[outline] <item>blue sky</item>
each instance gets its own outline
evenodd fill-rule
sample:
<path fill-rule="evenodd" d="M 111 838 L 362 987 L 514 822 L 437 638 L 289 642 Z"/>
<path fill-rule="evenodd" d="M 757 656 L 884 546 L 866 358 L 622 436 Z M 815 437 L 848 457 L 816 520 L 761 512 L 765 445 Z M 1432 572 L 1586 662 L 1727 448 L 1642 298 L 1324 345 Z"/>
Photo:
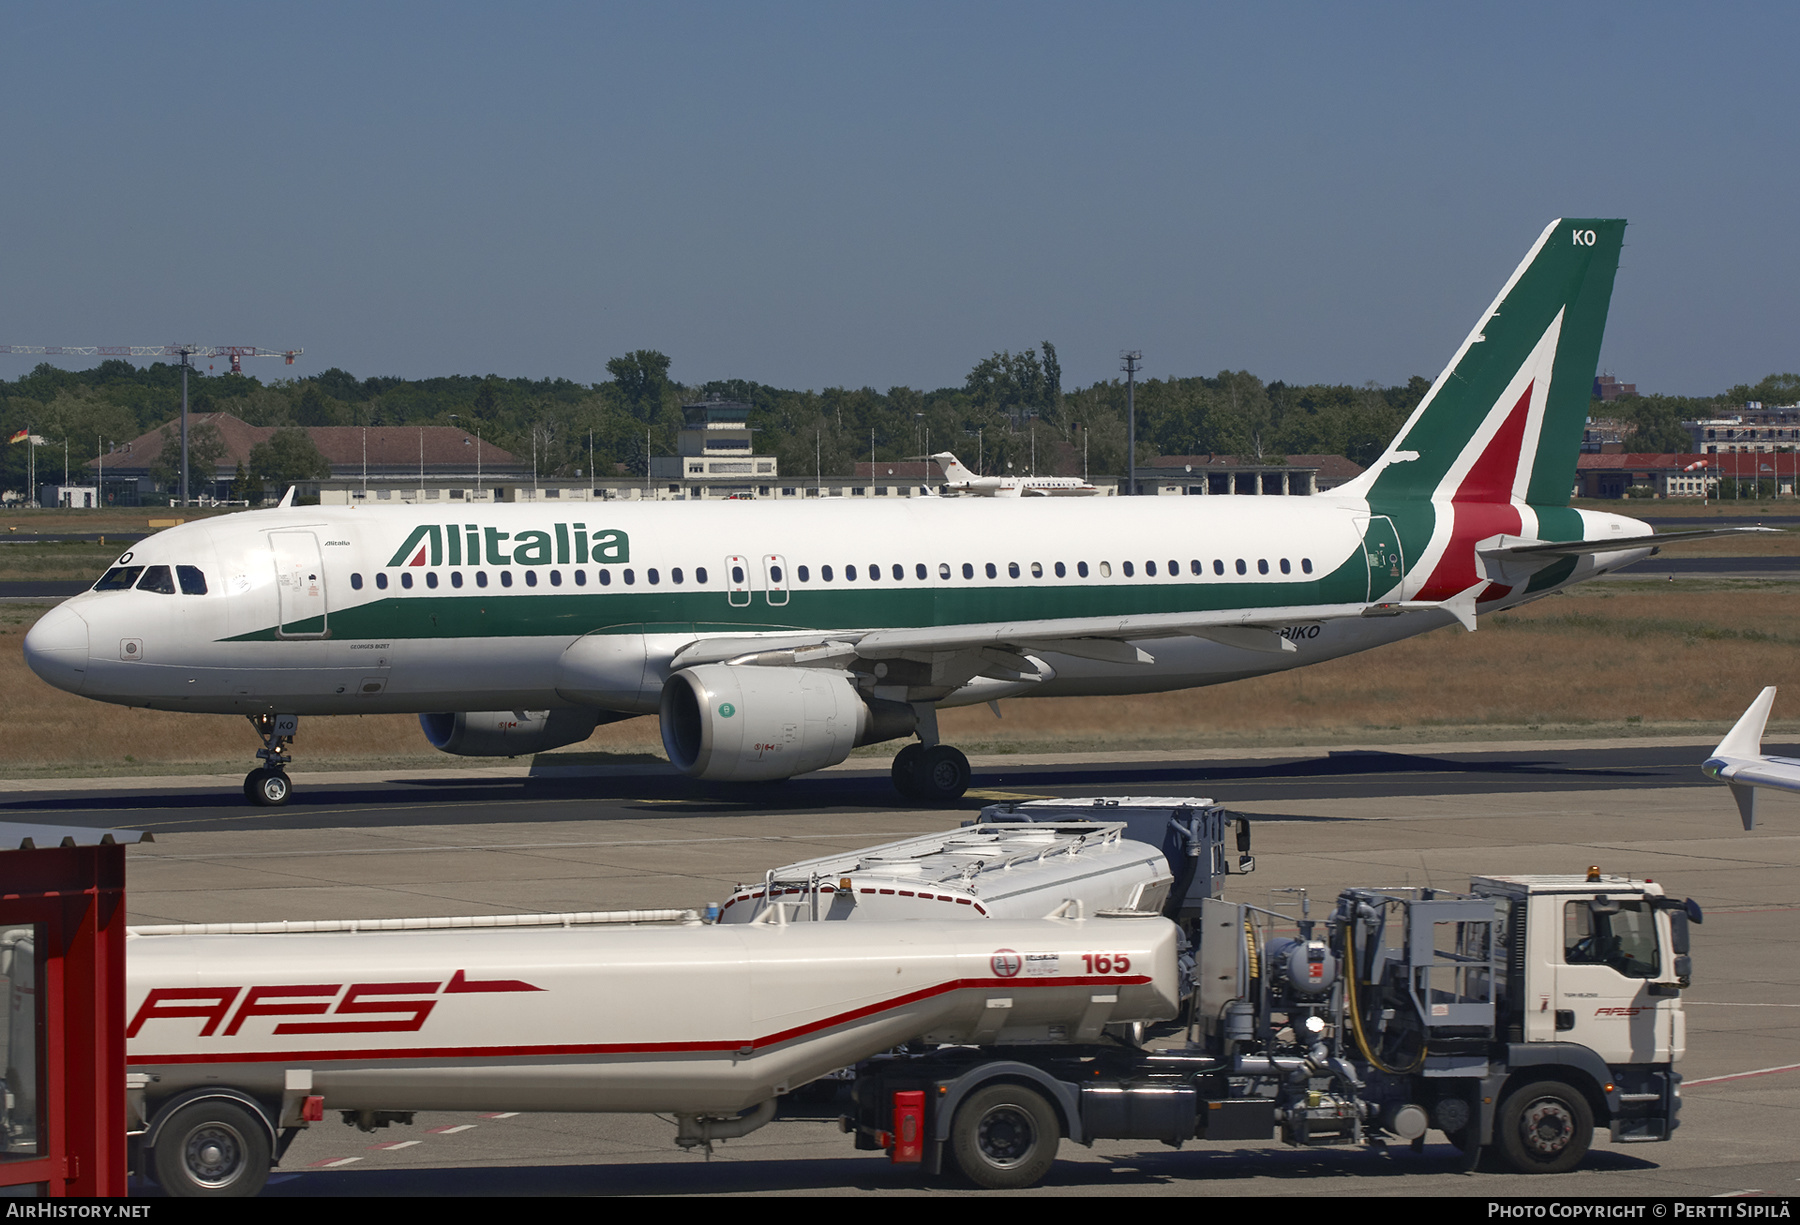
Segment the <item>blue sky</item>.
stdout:
<path fill-rule="evenodd" d="M 664 350 L 682 382 L 737 376 L 788 387 L 955 385 L 988 352 L 1055 342 L 1070 386 L 1114 376 L 1120 348 L 1140 348 L 1152 377 L 1245 368 L 1267 379 L 1390 383 L 1437 371 L 1547 220 L 1565 214 L 1631 220 L 1602 365 L 1646 390 L 1699 395 L 1800 365 L 1794 351 L 1800 263 L 1791 62 L 1800 20 L 1796 6 L 999 4 L 14 4 L 1 47 L 0 344 L 143 344 L 179 340 L 308 350 L 293 369 L 253 362 L 252 373 L 474 374 L 604 380 L 606 359 L 637 347 Z M 39 359 L 0 355 L 0 377 L 15 378 Z"/>

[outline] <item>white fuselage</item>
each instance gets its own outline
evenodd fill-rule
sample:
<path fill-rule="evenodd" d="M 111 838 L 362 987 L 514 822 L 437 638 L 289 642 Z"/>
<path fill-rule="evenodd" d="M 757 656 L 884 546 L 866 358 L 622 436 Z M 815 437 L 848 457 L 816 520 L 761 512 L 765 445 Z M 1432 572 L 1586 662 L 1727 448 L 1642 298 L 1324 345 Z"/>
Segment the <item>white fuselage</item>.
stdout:
<path fill-rule="evenodd" d="M 194 566 L 205 577 L 205 595 L 134 589 L 86 591 L 45 615 L 26 640 L 27 659 L 46 681 L 96 700 L 168 710 L 311 714 L 528 709 L 586 706 L 648 713 L 676 652 L 708 637 L 789 639 L 816 632 L 1154 613 L 1198 607 L 1243 611 L 1243 622 L 1281 617 L 1291 650 L 1256 649 L 1185 635 L 1136 641 L 1152 662 L 1122 663 L 1045 652 L 1053 677 L 1021 688 L 973 685 L 938 704 L 984 701 L 993 696 L 1144 693 L 1193 687 L 1319 662 L 1452 623 L 1449 613 L 1308 621 L 1307 608 L 1406 599 L 1422 568 L 1397 562 L 1391 571 L 1362 562 L 1368 505 L 1327 495 L 1304 498 L 964 499 L 873 502 L 618 504 L 288 508 L 231 515 L 166 530 L 131 548 L 117 567 Z M 571 678 L 571 647 L 585 637 L 623 634 L 643 644 L 624 679 Z M 1580 557 L 1557 587 L 1643 557 L 1642 549 Z M 1586 537 L 1597 539 L 1636 522 L 1583 511 Z M 1483 613 L 1544 593 L 1519 588 L 1481 605 Z"/>

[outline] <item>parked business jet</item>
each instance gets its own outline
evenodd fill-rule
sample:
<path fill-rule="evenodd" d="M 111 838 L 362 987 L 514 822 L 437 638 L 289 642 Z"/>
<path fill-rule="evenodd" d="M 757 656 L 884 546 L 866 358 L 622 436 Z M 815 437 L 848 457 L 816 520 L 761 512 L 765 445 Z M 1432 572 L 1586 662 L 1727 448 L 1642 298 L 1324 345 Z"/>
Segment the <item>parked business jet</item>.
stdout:
<path fill-rule="evenodd" d="M 926 458 L 937 462 L 946 479 L 942 489 L 946 494 L 991 497 L 1048 497 L 1093 496 L 1100 493 L 1098 488 L 1079 478 L 1030 476 L 1024 477 L 981 476 L 968 469 L 950 452 L 932 454 Z"/>
<path fill-rule="evenodd" d="M 1648 556 L 1665 539 L 1637 520 L 1567 506 L 1625 223 L 1562 219 L 1545 230 L 1386 451 L 1358 480 L 1322 496 L 1284 498 L 1182 497 L 1026 504 L 1018 499 L 718 503 L 279 508 L 185 524 L 134 545 L 87 591 L 45 614 L 24 642 L 29 665 L 50 684 L 101 701 L 158 709 L 249 714 L 265 741 L 245 792 L 261 804 L 284 803 L 298 715 L 417 712 L 430 743 L 453 754 L 519 755 L 582 741 L 602 722 L 656 713 L 670 761 L 697 779 L 768 781 L 840 763 L 857 744 L 912 738 L 893 760 L 892 778 L 904 795 L 934 802 L 960 796 L 970 781 L 966 757 L 938 740 L 936 710 L 1004 698 L 1154 692 L 1202 686 L 1333 659 L 1523 603 Z"/>

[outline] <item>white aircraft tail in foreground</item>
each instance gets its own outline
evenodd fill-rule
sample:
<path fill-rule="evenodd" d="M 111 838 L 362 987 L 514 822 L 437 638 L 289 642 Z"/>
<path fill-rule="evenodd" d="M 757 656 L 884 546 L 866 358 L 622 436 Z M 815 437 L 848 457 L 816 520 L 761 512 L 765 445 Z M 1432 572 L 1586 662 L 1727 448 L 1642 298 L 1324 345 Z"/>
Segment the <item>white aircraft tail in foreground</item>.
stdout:
<path fill-rule="evenodd" d="M 1776 692 L 1776 686 L 1765 687 L 1702 766 L 1704 773 L 1726 783 L 1737 803 L 1746 832 L 1754 828 L 1756 820 L 1757 790 L 1763 787 L 1800 793 L 1800 759 L 1763 755 L 1761 742 Z"/>

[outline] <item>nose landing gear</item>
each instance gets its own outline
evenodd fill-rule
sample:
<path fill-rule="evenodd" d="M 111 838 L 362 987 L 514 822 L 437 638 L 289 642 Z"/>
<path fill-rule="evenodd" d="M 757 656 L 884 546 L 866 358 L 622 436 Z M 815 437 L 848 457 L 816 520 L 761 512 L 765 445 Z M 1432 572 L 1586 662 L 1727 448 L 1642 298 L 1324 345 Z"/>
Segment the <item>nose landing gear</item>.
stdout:
<path fill-rule="evenodd" d="M 265 764 L 246 775 L 243 786 L 246 799 L 261 806 L 281 806 L 287 804 L 293 787 L 286 771 L 292 759 L 290 747 L 297 731 L 298 716 L 263 714 L 248 717 L 265 745 L 255 753 Z"/>

